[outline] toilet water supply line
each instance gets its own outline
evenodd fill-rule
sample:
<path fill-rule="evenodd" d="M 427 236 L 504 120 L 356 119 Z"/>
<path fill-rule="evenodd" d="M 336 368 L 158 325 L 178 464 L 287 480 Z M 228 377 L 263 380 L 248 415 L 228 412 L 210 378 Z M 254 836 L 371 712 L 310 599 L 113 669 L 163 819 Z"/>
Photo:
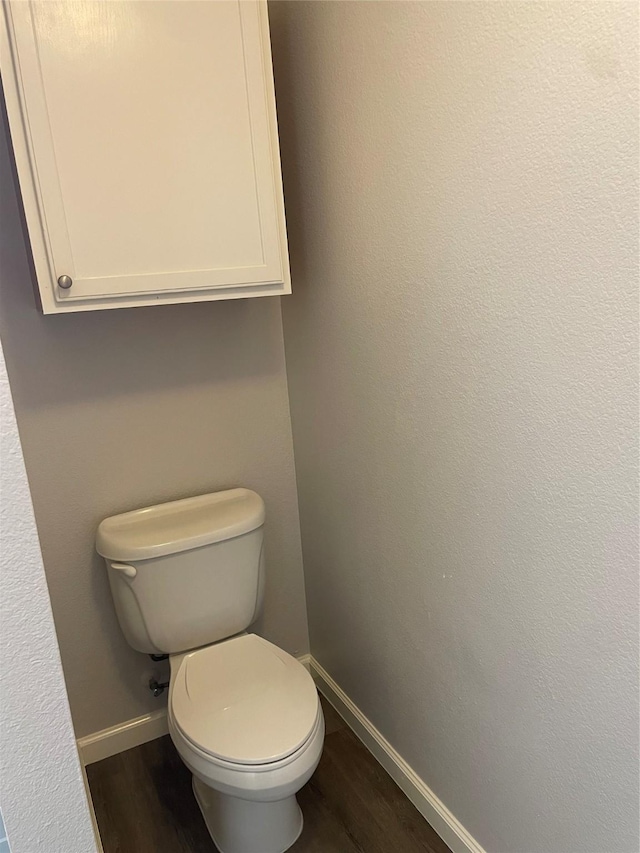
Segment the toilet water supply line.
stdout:
<path fill-rule="evenodd" d="M 154 697 L 158 697 L 164 693 L 165 689 L 169 686 L 169 682 L 158 682 L 153 676 L 149 681 L 149 688 L 153 694 Z"/>
<path fill-rule="evenodd" d="M 169 682 L 158 682 L 153 676 L 149 681 L 148 685 L 154 697 L 156 698 L 163 694 L 166 689 L 169 685 Z M 150 654 L 149 657 L 155 662 L 167 660 L 169 656 L 168 654 L 159 654 L 161 655 Z"/>

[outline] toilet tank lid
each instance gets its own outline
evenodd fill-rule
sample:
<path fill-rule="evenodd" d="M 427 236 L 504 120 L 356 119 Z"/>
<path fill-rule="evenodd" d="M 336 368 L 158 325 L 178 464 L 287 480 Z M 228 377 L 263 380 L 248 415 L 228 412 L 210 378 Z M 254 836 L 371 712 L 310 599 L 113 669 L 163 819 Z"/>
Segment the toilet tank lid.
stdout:
<path fill-rule="evenodd" d="M 107 518 L 99 525 L 96 538 L 96 550 L 104 557 L 112 560 L 131 561 L 146 560 L 196 548 L 236 537 L 249 532 L 263 525 L 265 516 L 264 502 L 258 494 L 248 489 L 239 488 L 197 496 L 144 508 Z"/>

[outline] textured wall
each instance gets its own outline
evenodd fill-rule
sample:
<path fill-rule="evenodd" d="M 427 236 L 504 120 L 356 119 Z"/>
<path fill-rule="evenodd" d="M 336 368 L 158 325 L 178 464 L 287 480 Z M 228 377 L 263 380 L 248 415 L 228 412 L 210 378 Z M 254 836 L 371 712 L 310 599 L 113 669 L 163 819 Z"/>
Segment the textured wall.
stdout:
<path fill-rule="evenodd" d="M 0 770 L 0 799 L 12 853 L 35 853 L 40 850 L 55 853 L 96 853 L 96 844 L 74 736 L 29 491 L 2 351 L 0 347 L 0 573 L 1 583 L 0 606 L 0 740 L 2 747 Z"/>
<path fill-rule="evenodd" d="M 510 853 L 637 853 L 637 527 L 636 522 L 637 110 L 636 3 L 318 2 L 276 4 L 271 13 L 295 295 L 283 304 L 312 649 L 316 657 L 487 850 Z"/>
<path fill-rule="evenodd" d="M 264 615 L 256 628 L 268 638 L 292 653 L 304 653 L 308 646 L 296 492 L 279 302 L 272 298 L 43 317 L 36 310 L 4 139 L 1 143 L 0 324 L 76 732 L 79 737 L 158 708 L 164 700 L 153 699 L 146 685 L 155 664 L 126 645 L 115 617 L 104 565 L 94 552 L 94 532 L 102 517 L 156 502 L 239 485 L 253 488 L 264 497 L 267 508 L 266 544 L 267 574 Z"/>

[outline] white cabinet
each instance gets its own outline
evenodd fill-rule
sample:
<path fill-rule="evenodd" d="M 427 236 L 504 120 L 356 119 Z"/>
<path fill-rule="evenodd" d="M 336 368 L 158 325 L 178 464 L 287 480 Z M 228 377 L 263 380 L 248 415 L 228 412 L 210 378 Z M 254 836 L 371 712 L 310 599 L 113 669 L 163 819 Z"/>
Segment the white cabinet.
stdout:
<path fill-rule="evenodd" d="M 0 58 L 12 138 L 43 311 L 50 313 L 290 293 L 290 286 L 266 2 L 260 0 L 66 0 L 5 1 Z"/>

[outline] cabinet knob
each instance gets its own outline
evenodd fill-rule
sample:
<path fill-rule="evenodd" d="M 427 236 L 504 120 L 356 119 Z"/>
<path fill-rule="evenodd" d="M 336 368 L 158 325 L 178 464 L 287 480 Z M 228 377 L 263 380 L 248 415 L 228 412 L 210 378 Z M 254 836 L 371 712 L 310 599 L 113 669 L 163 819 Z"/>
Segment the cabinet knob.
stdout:
<path fill-rule="evenodd" d="M 57 280 L 58 286 L 63 289 L 68 289 L 72 287 L 73 281 L 71 277 L 67 275 L 61 275 Z"/>

